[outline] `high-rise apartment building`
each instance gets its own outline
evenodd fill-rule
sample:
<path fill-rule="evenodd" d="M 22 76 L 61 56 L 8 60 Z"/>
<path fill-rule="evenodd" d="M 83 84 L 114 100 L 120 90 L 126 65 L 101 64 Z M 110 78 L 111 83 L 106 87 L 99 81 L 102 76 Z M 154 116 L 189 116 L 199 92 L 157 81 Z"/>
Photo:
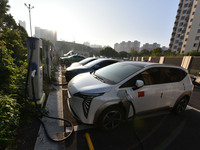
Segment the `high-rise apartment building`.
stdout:
<path fill-rule="evenodd" d="M 180 1 L 177 12 L 176 19 L 174 23 L 173 31 L 171 37 L 169 48 L 172 52 L 176 52 L 178 54 L 183 54 L 187 52 L 195 50 L 199 51 L 200 49 L 200 0 L 180 0 Z"/>
<path fill-rule="evenodd" d="M 114 49 L 119 52 L 122 51 L 130 52 L 130 50 L 133 46 L 137 52 L 138 50 L 139 52 L 140 46 L 140 42 L 135 40 L 134 42 L 129 41 L 127 42 L 124 41 L 119 44 L 117 42 L 116 44 L 115 42 Z"/>
<path fill-rule="evenodd" d="M 45 29 L 42 29 L 38 27 L 35 27 L 35 37 L 39 38 L 43 38 L 50 41 L 55 45 L 55 43 L 57 40 L 57 33 L 58 32 Z"/>
<path fill-rule="evenodd" d="M 140 50 L 144 50 L 145 49 L 150 51 L 156 49 L 156 48 L 160 48 L 160 44 L 156 43 L 151 44 L 147 43 L 145 43 L 140 49 Z"/>
<path fill-rule="evenodd" d="M 19 20 L 19 22 L 20 26 L 24 27 L 25 31 L 26 29 L 26 22 L 24 21 Z"/>

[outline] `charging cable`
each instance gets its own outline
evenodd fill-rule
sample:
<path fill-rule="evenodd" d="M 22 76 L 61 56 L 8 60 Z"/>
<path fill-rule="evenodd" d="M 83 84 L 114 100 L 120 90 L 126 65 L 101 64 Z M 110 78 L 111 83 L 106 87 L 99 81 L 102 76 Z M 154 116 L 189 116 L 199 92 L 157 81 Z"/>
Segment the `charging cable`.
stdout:
<path fill-rule="evenodd" d="M 71 122 L 68 120 L 62 119 L 64 118 L 59 118 L 46 115 L 41 111 L 36 101 L 34 86 L 34 79 L 36 71 L 37 70 L 33 70 L 31 73 L 31 80 L 32 90 L 32 94 L 35 105 L 41 116 L 40 118 L 39 116 L 38 118 L 42 125 L 47 136 L 49 140 L 56 142 L 62 142 L 69 138 L 73 132 L 74 130 L 74 128 L 72 122 Z M 46 117 L 47 118 L 53 119 L 60 120 L 65 122 L 65 127 L 71 127 L 71 130 L 68 132 L 67 133 L 65 129 L 65 137 L 61 139 L 56 140 L 52 138 L 49 134 L 43 121 L 42 122 L 41 117 Z"/>
<path fill-rule="evenodd" d="M 131 100 L 133 99 L 131 97 L 126 90 L 122 90 L 117 93 L 119 94 L 117 94 L 120 99 L 121 99 L 122 103 L 128 102 L 132 108 L 133 112 L 133 116 L 132 118 L 133 122 L 135 118 L 134 111 L 134 106 Z M 135 133 L 136 137 L 139 142 L 141 146 L 141 149 L 144 150 L 144 146 L 141 139 L 140 138 L 135 128 L 134 121 L 133 124 L 133 129 Z"/>

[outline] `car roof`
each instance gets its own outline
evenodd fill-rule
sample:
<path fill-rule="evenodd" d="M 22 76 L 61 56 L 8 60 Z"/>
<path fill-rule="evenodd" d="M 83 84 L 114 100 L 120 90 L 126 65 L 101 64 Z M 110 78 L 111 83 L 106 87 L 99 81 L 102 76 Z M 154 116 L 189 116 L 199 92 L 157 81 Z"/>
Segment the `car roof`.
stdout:
<path fill-rule="evenodd" d="M 161 64 L 157 63 L 147 62 L 133 61 L 125 61 L 121 63 L 129 63 L 140 67 L 144 67 L 143 68 L 152 66 L 157 67 L 164 67 L 177 68 L 181 69 L 187 72 L 187 70 L 179 66 L 172 65 L 166 64 Z"/>

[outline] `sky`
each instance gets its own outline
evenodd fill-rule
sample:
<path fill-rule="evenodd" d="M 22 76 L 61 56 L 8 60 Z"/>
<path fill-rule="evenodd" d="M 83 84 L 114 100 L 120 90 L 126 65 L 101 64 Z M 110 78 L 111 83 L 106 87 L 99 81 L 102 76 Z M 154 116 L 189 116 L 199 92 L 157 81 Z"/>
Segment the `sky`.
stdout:
<path fill-rule="evenodd" d="M 30 4 L 35 7 L 31 11 L 32 34 L 36 32 L 33 30 L 37 27 L 50 30 L 57 31 L 57 40 L 61 40 L 70 42 L 74 42 L 82 44 L 85 42 L 89 42 L 91 44 L 114 47 L 114 43 L 120 43 L 123 41 L 127 42 L 136 40 L 141 42 L 141 46 L 146 43 L 152 43 L 156 42 L 162 46 L 169 46 L 169 44 L 174 23 L 178 8 L 179 0 L 9 0 L 10 9 L 9 13 L 13 16 L 16 22 L 20 20 L 25 21 L 27 31 L 30 36 L 30 26 L 28 9 L 23 3 Z"/>

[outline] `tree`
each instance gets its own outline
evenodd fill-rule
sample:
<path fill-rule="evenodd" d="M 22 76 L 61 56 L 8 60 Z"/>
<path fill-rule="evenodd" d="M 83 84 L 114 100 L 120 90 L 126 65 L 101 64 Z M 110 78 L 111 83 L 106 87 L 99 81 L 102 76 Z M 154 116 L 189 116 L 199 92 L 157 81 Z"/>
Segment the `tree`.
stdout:
<path fill-rule="evenodd" d="M 134 57 L 138 56 L 138 52 L 136 51 L 134 47 L 132 47 L 130 51 L 130 55 L 133 57 Z"/>
<path fill-rule="evenodd" d="M 145 49 L 144 49 L 138 54 L 141 56 L 150 56 L 151 54 L 151 52 L 149 50 Z"/>
<path fill-rule="evenodd" d="M 108 46 L 109 47 L 106 47 L 100 51 L 100 55 L 108 57 L 117 57 L 118 56 L 118 52 L 117 52 L 112 48 Z"/>
<path fill-rule="evenodd" d="M 17 31 L 19 30 L 10 30 L 8 27 L 7 30 L 1 35 L 0 36 L 0 40 L 5 42 L 5 44 L 6 48 L 13 51 L 12 55 L 11 55 L 14 59 L 14 63 L 18 66 L 19 66 L 22 64 L 19 62 L 27 60 L 26 59 L 26 57 L 27 51 L 23 44 L 24 44 L 22 40 L 19 32 Z"/>
<path fill-rule="evenodd" d="M 162 49 L 161 48 L 157 48 L 152 51 L 152 56 L 156 56 L 157 57 L 162 55 Z"/>
<path fill-rule="evenodd" d="M 8 4 L 8 0 L 1 0 L 0 3 L 0 33 L 3 27 L 3 23 L 5 20 L 5 18 L 6 14 L 10 7 Z"/>
<path fill-rule="evenodd" d="M 187 56 L 200 56 L 200 52 L 198 51 L 190 51 L 192 52 L 188 52 L 184 55 Z"/>
<path fill-rule="evenodd" d="M 120 51 L 118 56 L 122 58 L 126 58 L 130 57 L 130 54 L 124 51 L 121 51 L 121 53 Z"/>
<path fill-rule="evenodd" d="M 165 50 L 164 52 L 163 50 L 163 55 L 166 56 L 175 56 L 175 52 L 171 52 L 171 50 Z"/>

